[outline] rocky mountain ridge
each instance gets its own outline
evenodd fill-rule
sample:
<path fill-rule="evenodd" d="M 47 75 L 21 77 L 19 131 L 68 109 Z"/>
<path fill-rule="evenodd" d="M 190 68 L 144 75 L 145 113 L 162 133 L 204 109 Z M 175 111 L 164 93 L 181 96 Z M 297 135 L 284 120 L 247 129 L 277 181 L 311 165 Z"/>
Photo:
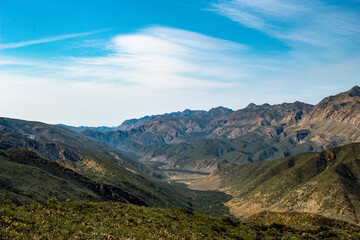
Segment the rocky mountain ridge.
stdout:
<path fill-rule="evenodd" d="M 327 148 L 360 141 L 360 102 L 360 87 L 356 86 L 348 91 L 332 96 L 327 97 L 314 106 L 309 104 L 298 102 L 273 105 L 266 104 L 258 105 L 251 103 L 246 108 L 235 111 L 222 107 L 216 108 L 209 111 L 187 111 L 154 116 L 132 121 L 134 124 L 125 123 L 127 130 L 123 131 L 118 130 L 103 133 L 91 130 L 84 131 L 83 134 L 112 146 L 122 151 L 134 154 L 141 160 L 145 161 L 164 162 L 163 168 L 175 168 L 209 172 L 227 162 L 245 162 L 260 161 L 284 157 L 299 153 L 311 151 L 319 151 Z M 208 148 L 206 139 L 212 139 L 213 148 L 210 152 L 201 150 Z M 221 154 L 222 148 L 227 144 L 225 154 Z M 188 147 L 192 145 L 197 147 Z"/>
<path fill-rule="evenodd" d="M 127 129 L 124 131 L 118 130 L 102 133 L 98 131 L 88 129 L 82 133 L 87 136 L 94 138 L 108 144 L 125 152 L 136 152 L 141 148 L 147 146 L 152 146 L 164 144 L 174 144 L 184 142 L 191 142 L 206 135 L 206 126 L 216 117 L 233 112 L 233 110 L 221 107 L 211 109 L 208 111 L 192 111 L 187 109 L 182 112 L 178 112 L 161 115 L 155 115 L 150 117 L 146 117 L 136 120 L 128 120 L 118 127 L 118 129 Z"/>

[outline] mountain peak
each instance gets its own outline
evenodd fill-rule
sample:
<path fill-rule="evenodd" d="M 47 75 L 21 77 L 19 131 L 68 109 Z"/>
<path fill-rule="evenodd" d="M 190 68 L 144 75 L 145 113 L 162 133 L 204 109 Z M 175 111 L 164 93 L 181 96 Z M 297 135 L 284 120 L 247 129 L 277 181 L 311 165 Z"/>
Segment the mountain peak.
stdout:
<path fill-rule="evenodd" d="M 252 108 L 257 107 L 259 106 L 254 103 L 249 103 L 246 108 Z"/>
<path fill-rule="evenodd" d="M 360 96 L 360 87 L 356 85 L 348 91 L 347 92 L 350 97 L 355 97 Z"/>
<path fill-rule="evenodd" d="M 268 108 L 270 105 L 271 107 L 271 105 L 267 103 L 261 104 L 263 105 L 258 105 L 254 103 L 250 103 L 245 109 L 250 110 L 256 110 Z"/>
<path fill-rule="evenodd" d="M 327 97 L 322 100 L 318 105 L 319 106 L 328 106 L 332 104 L 339 103 L 341 102 L 350 100 L 351 98 L 360 97 L 360 87 L 356 85 L 349 90 L 338 94 L 336 95 Z"/>
<path fill-rule="evenodd" d="M 340 93 L 336 95 L 327 97 L 317 104 L 305 119 L 308 120 L 332 120 L 341 123 L 350 123 L 356 125 L 360 123 L 360 103 L 359 99 L 360 95 L 360 86 L 355 86 L 347 91 Z"/>
<path fill-rule="evenodd" d="M 209 114 L 214 116 L 225 115 L 230 113 L 234 111 L 230 109 L 222 106 L 218 106 L 220 107 L 213 108 L 208 111 Z"/>

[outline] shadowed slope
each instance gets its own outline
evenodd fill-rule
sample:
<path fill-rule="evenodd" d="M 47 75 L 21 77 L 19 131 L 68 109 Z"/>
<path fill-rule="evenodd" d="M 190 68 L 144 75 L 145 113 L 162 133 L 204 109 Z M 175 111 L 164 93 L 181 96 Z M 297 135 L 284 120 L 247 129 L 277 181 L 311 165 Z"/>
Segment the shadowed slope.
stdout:
<path fill-rule="evenodd" d="M 0 148 L 5 150 L 4 163 L 2 170 L 4 174 L 1 178 L 15 195 L 10 202 L 19 203 L 26 203 L 37 202 L 45 200 L 50 196 L 58 197 L 62 200 L 68 198 L 72 200 L 111 200 L 129 202 L 142 205 L 173 208 L 184 207 L 220 216 L 228 211 L 221 203 L 230 198 L 222 193 L 192 191 L 181 185 L 157 180 L 146 174 L 157 175 L 156 168 L 147 167 L 130 159 L 108 146 L 65 128 L 37 122 L 33 122 L 4 118 L 0 118 Z M 79 177 L 79 180 L 73 179 L 76 184 L 61 191 L 60 187 L 52 193 L 51 185 L 62 186 L 63 181 L 61 175 L 63 171 L 67 172 L 76 173 L 73 177 Z M 106 196 L 96 193 L 91 193 L 82 186 L 76 187 L 82 179 L 86 179 L 105 189 Z M 30 158 L 12 158 L 8 156 L 12 147 L 24 149 L 34 153 L 25 155 Z M 34 166 L 29 163 L 38 158 L 38 163 L 49 161 L 48 165 Z M 22 187 L 30 189 L 37 197 L 33 199 L 27 197 L 27 190 L 23 191 Z M 30 182 L 33 177 L 34 172 L 46 181 Z M 23 187 L 19 179 L 25 180 Z M 36 153 L 39 157 L 31 157 Z M 89 196 L 81 193 L 88 192 Z M 13 175 L 6 173 L 13 172 Z M 89 191 L 93 191 L 93 186 Z M 52 165 L 51 169 L 47 168 Z"/>

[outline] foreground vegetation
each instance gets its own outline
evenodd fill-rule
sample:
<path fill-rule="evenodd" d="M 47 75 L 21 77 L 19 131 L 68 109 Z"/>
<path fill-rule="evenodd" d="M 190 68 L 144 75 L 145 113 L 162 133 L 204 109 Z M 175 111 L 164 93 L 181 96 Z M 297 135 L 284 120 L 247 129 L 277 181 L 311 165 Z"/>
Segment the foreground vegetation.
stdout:
<path fill-rule="evenodd" d="M 137 206 L 129 204 L 106 202 L 97 203 L 91 202 L 67 202 L 59 203 L 55 201 L 49 201 L 45 203 L 17 207 L 5 206 L 0 207 L 0 239 L 162 239 L 281 239 L 360 239 L 359 229 L 355 227 L 336 227 L 321 226 L 295 227 L 277 223 L 264 225 L 248 222 L 240 222 L 230 217 L 215 218 L 194 212 L 187 209 L 161 209 Z"/>

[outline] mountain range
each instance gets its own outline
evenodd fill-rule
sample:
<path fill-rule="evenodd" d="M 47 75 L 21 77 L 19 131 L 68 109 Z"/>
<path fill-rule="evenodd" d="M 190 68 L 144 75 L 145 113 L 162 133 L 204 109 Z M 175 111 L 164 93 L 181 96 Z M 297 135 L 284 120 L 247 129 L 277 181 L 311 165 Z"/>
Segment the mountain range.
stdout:
<path fill-rule="evenodd" d="M 117 127 L 111 127 L 101 126 L 97 127 L 81 126 L 77 127 L 61 124 L 56 124 L 56 126 L 66 127 L 67 128 L 76 132 L 82 132 L 88 129 L 97 130 L 95 131 L 104 132 L 111 131 L 117 129 Z"/>
<path fill-rule="evenodd" d="M 63 125 L 54 125 L 0 117 L 0 203 L 16 205 L 45 202 L 53 198 L 59 201 L 115 201 L 145 206 L 168 208 L 184 208 L 217 216 L 230 213 L 239 218 L 245 219 L 264 210 L 282 212 L 285 217 L 290 212 L 305 212 L 360 223 L 360 143 L 360 88 L 356 86 L 348 91 L 327 97 L 315 105 L 298 102 L 273 105 L 267 104 L 258 105 L 251 103 L 246 108 L 235 111 L 224 107 L 213 108 L 208 111 L 189 110 L 128 120 L 117 127 L 74 127 Z M 188 183 L 189 187 L 178 182 Z M 265 216 L 258 215 L 257 219 Z"/>
<path fill-rule="evenodd" d="M 181 112 L 159 115 L 126 121 L 114 130 L 106 132 L 102 132 L 91 129 L 84 130 L 82 134 L 107 144 L 123 152 L 144 162 L 160 165 L 166 169 L 184 169 L 195 171 L 210 172 L 229 162 L 243 163 L 270 160 L 306 152 L 319 151 L 332 147 L 359 141 L 360 137 L 360 88 L 356 86 L 348 91 L 334 96 L 327 97 L 314 106 L 309 104 L 298 102 L 273 105 L 266 104 L 258 105 L 251 103 L 246 108 L 235 111 L 222 107 L 215 108 L 208 111 L 196 111 L 186 110 Z"/>

